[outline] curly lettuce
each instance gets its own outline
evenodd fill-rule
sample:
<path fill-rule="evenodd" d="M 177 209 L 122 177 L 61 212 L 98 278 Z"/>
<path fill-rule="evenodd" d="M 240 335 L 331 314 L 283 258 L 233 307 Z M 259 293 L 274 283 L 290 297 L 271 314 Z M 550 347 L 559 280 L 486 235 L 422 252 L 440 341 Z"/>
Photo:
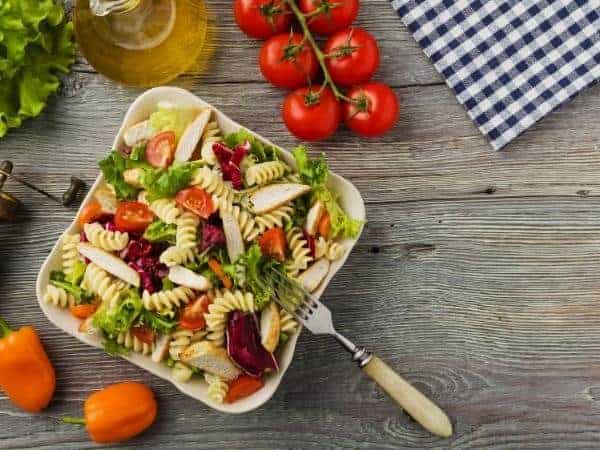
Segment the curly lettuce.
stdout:
<path fill-rule="evenodd" d="M 25 119 L 35 117 L 43 110 L 50 95 L 56 93 L 60 84 L 59 73 L 67 74 L 74 61 L 73 24 L 65 20 L 64 9 L 52 0 L 2 0 L 0 6 L 0 137 L 4 136 L 10 128 L 19 127 Z"/>
<path fill-rule="evenodd" d="M 266 144 L 257 139 L 248 131 L 244 129 L 240 129 L 239 131 L 227 134 L 224 138 L 225 145 L 232 149 L 238 145 L 242 145 L 246 142 L 250 142 L 250 150 L 249 155 L 258 163 L 277 160 L 281 160 L 281 153 L 276 147 Z"/>
<path fill-rule="evenodd" d="M 196 109 L 176 107 L 170 104 L 161 104 L 159 103 L 156 111 L 150 115 L 149 121 L 151 126 L 155 132 L 173 131 L 175 134 L 178 141 L 186 128 L 199 113 Z"/>

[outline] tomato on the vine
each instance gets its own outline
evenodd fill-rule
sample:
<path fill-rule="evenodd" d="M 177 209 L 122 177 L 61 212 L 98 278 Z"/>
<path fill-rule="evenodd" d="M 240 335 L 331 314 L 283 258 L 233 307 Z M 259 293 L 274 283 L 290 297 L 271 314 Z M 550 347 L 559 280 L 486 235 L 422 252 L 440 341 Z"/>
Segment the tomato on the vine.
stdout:
<path fill-rule="evenodd" d="M 368 137 L 380 136 L 390 130 L 398 120 L 400 108 L 398 98 L 390 87 L 381 83 L 370 83 L 352 88 L 346 95 L 354 102 L 346 102 L 343 107 L 344 111 L 344 119 L 347 126 L 356 133 Z"/>
<path fill-rule="evenodd" d="M 115 213 L 114 220 L 115 225 L 119 231 L 126 232 L 143 232 L 154 219 L 154 215 L 147 205 L 141 202 L 129 201 L 120 204 Z"/>
<path fill-rule="evenodd" d="M 341 120 L 341 114 L 342 108 L 339 102 L 330 88 L 322 88 L 319 84 L 314 86 L 301 88 L 296 90 L 288 95 L 285 99 L 282 108 L 282 113 L 283 119 L 289 131 L 302 140 L 312 141 L 324 139 L 333 134 L 338 127 Z"/>
<path fill-rule="evenodd" d="M 359 0 L 299 0 L 299 6 L 304 14 L 310 14 L 308 21 L 308 25 L 310 30 L 316 33 L 327 35 L 340 31 L 350 26 L 357 16 L 359 8 Z"/>
<path fill-rule="evenodd" d="M 328 70 L 334 82 L 340 85 L 347 86 L 368 82 L 377 69 L 380 59 L 378 46 L 373 36 L 361 28 L 349 28 L 349 29 L 339 32 L 330 37 L 326 42 L 323 50 L 327 57 L 326 64 Z"/>
<path fill-rule="evenodd" d="M 246 34 L 254 38 L 265 39 L 289 29 L 292 18 L 292 15 L 285 0 L 235 0 L 234 7 L 235 20 L 242 31 Z"/>
<path fill-rule="evenodd" d="M 311 47 L 301 34 L 297 33 L 288 34 L 284 33 L 272 37 L 266 41 L 261 49 L 259 59 L 259 63 L 262 74 L 269 82 L 278 87 L 293 89 L 307 85 L 317 74 L 319 66 L 318 61 Z"/>

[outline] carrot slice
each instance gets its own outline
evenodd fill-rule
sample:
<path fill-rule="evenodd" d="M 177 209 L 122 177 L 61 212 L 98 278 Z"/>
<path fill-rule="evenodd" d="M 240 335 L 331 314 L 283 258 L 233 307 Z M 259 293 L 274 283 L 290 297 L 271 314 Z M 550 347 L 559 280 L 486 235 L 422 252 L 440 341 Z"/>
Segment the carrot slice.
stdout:
<path fill-rule="evenodd" d="M 233 287 L 233 283 L 231 279 L 224 271 L 221 265 L 218 260 L 212 258 L 207 262 L 210 268 L 221 281 L 226 289 L 230 289 Z"/>
<path fill-rule="evenodd" d="M 328 238 L 331 228 L 331 218 L 328 212 L 324 212 L 318 223 L 318 233 L 325 238 Z"/>
<path fill-rule="evenodd" d="M 86 319 L 96 312 L 98 305 L 96 304 L 81 304 L 70 307 L 70 311 L 73 316 L 79 319 L 85 320 Z"/>

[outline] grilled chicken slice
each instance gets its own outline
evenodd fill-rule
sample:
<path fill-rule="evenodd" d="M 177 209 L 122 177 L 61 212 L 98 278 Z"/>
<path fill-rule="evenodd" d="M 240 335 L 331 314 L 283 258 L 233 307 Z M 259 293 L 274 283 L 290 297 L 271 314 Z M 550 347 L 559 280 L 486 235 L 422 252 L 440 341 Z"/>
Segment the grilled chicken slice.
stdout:
<path fill-rule="evenodd" d="M 323 202 L 318 199 L 311 207 L 308 212 L 306 217 L 305 230 L 311 237 L 316 235 L 319 222 L 322 216 L 325 211 L 325 206 Z"/>
<path fill-rule="evenodd" d="M 136 287 L 140 287 L 140 276 L 135 270 L 127 265 L 123 260 L 112 254 L 96 247 L 88 243 L 79 243 L 77 247 L 80 254 L 88 259 L 109 273 L 122 280 Z"/>
<path fill-rule="evenodd" d="M 150 124 L 150 120 L 145 120 L 134 125 L 130 127 L 124 132 L 123 137 L 124 142 L 127 146 L 132 147 L 136 145 L 149 140 L 153 135 L 154 131 Z"/>
<path fill-rule="evenodd" d="M 170 336 L 169 334 L 163 334 L 157 339 L 155 343 L 155 347 L 152 353 L 151 358 L 154 362 L 161 362 L 166 356 L 169 350 Z"/>
<path fill-rule="evenodd" d="M 210 282 L 207 278 L 188 269 L 179 265 L 170 267 L 169 272 L 168 279 L 174 283 L 198 291 L 207 291 L 212 287 Z"/>
<path fill-rule="evenodd" d="M 203 341 L 194 343 L 185 349 L 180 353 L 180 357 L 181 361 L 198 368 L 206 372 L 217 375 L 226 380 L 231 381 L 238 377 L 241 373 L 240 369 L 231 361 L 227 352 L 224 348 L 217 347 L 212 343 L 208 341 Z"/>
<path fill-rule="evenodd" d="M 318 260 L 307 269 L 298 276 L 298 280 L 305 289 L 309 292 L 315 291 L 329 272 L 330 262 L 326 258 L 322 258 Z"/>
<path fill-rule="evenodd" d="M 235 262 L 240 255 L 245 252 L 244 243 L 241 232 L 240 227 L 238 222 L 232 214 L 227 212 L 221 212 L 221 216 L 224 234 L 225 235 L 227 251 L 230 261 Z"/>
<path fill-rule="evenodd" d="M 310 186 L 296 183 L 281 183 L 268 185 L 253 192 L 250 196 L 250 200 L 252 211 L 256 214 L 264 214 L 290 202 L 302 195 L 310 191 Z"/>
<path fill-rule="evenodd" d="M 279 342 L 281 328 L 280 325 L 280 317 L 279 310 L 275 303 L 271 302 L 268 306 L 263 309 L 260 318 L 260 327 L 261 341 L 262 345 L 268 352 L 273 353 L 275 350 Z"/>
<path fill-rule="evenodd" d="M 205 128 L 210 118 L 211 114 L 210 109 L 203 109 L 196 117 L 186 128 L 178 142 L 175 154 L 175 160 L 184 162 L 189 161 L 200 141 Z"/>

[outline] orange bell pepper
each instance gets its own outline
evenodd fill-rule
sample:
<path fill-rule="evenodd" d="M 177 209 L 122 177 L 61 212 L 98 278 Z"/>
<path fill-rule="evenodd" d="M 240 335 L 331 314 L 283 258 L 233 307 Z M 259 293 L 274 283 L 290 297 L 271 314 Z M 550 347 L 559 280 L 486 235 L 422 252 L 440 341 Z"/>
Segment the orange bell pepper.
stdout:
<path fill-rule="evenodd" d="M 26 326 L 15 331 L 0 317 L 0 386 L 14 404 L 29 412 L 38 412 L 47 406 L 51 399 L 55 390 L 56 382 L 55 371 L 33 327 Z"/>
<path fill-rule="evenodd" d="M 146 385 L 136 382 L 124 382 L 111 385 L 99 391 L 92 393 L 87 399 L 84 406 L 84 418 L 63 417 L 63 421 L 68 423 L 85 425 L 91 439 L 98 443 L 113 443 L 127 440 L 143 432 L 154 422 L 157 412 L 157 404 L 152 392 Z"/>

